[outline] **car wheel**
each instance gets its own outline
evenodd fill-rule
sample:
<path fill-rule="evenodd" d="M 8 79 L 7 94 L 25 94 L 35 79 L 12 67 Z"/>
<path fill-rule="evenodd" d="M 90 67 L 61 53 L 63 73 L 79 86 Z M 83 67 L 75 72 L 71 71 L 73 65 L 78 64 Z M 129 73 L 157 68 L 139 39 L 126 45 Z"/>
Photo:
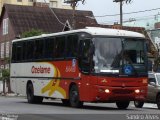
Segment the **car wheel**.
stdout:
<path fill-rule="evenodd" d="M 78 87 L 75 85 L 73 85 L 70 90 L 69 95 L 70 106 L 73 107 L 78 108 L 83 106 L 83 102 L 81 100 L 80 102 L 79 95 Z"/>
<path fill-rule="evenodd" d="M 134 101 L 134 104 L 136 108 L 142 108 L 144 104 L 144 102 L 142 101 Z"/>
<path fill-rule="evenodd" d="M 120 109 L 126 109 L 129 105 L 130 101 L 118 101 L 120 102 L 116 102 L 117 107 Z"/>

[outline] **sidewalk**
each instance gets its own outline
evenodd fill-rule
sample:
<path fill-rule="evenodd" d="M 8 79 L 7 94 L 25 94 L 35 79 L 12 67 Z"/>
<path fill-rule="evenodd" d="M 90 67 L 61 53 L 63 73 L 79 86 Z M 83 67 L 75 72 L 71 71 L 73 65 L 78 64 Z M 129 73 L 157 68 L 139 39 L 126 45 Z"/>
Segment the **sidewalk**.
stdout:
<path fill-rule="evenodd" d="M 22 97 L 22 95 L 13 93 L 9 93 L 3 94 L 5 93 L 0 93 L 0 96 L 11 97 Z"/>

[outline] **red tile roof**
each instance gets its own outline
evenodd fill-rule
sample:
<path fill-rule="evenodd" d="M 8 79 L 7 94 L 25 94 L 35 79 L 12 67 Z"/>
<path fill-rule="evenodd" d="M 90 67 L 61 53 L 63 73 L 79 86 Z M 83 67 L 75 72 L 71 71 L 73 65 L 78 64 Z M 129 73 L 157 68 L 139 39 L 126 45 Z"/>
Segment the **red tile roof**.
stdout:
<path fill-rule="evenodd" d="M 34 28 L 34 29 L 38 29 L 48 33 L 60 32 L 61 31 L 64 29 L 64 25 L 60 24 L 53 13 L 52 12 L 50 8 L 46 7 L 42 7 L 26 6 L 15 5 L 5 4 L 2 11 L 2 16 L 4 11 L 7 11 L 9 19 L 14 29 L 15 33 L 15 34 L 19 35 L 26 31 L 28 31 Z M 76 13 L 76 18 L 75 16 L 76 22 L 75 29 L 83 28 L 87 26 L 91 26 L 97 24 L 97 22 L 95 19 L 91 19 L 85 16 L 88 16 L 93 17 L 93 13 L 90 11 L 84 11 L 76 10 L 75 15 Z M 64 9 L 52 8 L 52 9 L 55 13 L 62 23 L 66 23 L 67 19 L 71 26 L 72 24 L 72 10 Z"/>

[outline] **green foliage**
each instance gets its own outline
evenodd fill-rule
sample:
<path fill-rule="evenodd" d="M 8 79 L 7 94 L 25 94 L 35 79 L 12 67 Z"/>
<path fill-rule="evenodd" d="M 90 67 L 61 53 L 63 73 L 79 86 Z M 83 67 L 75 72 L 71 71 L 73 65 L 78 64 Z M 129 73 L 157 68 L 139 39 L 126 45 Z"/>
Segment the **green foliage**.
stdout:
<path fill-rule="evenodd" d="M 42 35 L 40 34 L 45 34 L 42 30 L 34 29 L 29 30 L 31 31 L 27 31 L 22 34 L 22 38 L 30 37 L 35 36 Z"/>
<path fill-rule="evenodd" d="M 9 69 L 2 69 L 2 76 L 1 80 L 9 80 L 10 74 L 10 73 Z"/>

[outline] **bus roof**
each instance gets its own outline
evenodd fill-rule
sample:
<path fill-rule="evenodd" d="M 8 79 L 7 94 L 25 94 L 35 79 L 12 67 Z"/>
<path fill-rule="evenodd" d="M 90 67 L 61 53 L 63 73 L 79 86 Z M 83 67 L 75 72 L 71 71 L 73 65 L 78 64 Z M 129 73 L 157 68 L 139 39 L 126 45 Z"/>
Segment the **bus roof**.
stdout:
<path fill-rule="evenodd" d="M 82 29 L 67 31 L 55 33 L 47 34 L 43 34 L 39 36 L 37 36 L 25 38 L 13 40 L 13 42 L 24 40 L 39 38 L 44 37 L 56 36 L 60 35 L 71 34 L 75 33 L 84 32 L 88 33 L 94 36 L 102 35 L 103 36 L 113 36 L 117 37 L 115 36 L 131 37 L 145 38 L 145 36 L 143 34 L 136 32 L 129 31 L 116 29 L 105 28 L 95 27 L 87 27 L 83 29 Z"/>

